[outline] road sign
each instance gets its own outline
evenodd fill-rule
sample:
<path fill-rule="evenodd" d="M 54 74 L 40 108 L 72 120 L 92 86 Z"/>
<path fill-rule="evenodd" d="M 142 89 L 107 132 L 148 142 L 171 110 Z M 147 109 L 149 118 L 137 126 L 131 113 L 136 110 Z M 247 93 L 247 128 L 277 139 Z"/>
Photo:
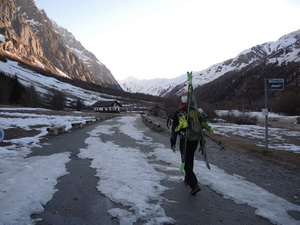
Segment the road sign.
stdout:
<path fill-rule="evenodd" d="M 278 78 L 280 79 L 265 79 L 264 85 L 265 93 L 265 107 L 262 112 L 265 117 L 265 131 L 266 147 L 267 151 L 268 149 L 268 90 L 284 90 L 284 79 Z"/>
<path fill-rule="evenodd" d="M 268 79 L 267 82 L 267 89 L 270 90 L 283 90 L 284 88 L 284 79 Z"/>
<path fill-rule="evenodd" d="M 0 142 L 2 142 L 4 138 L 4 132 L 1 128 L 0 130 Z"/>

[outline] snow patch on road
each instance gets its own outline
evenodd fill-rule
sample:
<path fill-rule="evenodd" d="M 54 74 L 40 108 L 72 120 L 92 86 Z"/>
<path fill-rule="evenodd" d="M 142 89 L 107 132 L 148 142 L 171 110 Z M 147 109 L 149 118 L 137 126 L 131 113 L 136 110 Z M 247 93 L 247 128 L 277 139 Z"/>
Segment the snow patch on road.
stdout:
<path fill-rule="evenodd" d="M 257 209 L 256 214 L 270 220 L 272 223 L 286 225 L 284 224 L 295 225 L 300 224 L 300 222 L 291 217 L 288 213 L 290 211 L 296 211 L 300 212 L 300 206 L 291 203 L 271 193 L 240 176 L 227 174 L 225 171 L 211 164 L 211 170 L 207 170 L 205 163 L 202 161 L 196 161 L 194 170 L 196 174 L 199 174 L 198 179 L 201 184 L 209 186 L 215 191 L 220 194 L 226 199 L 230 199 L 239 204 L 246 204 Z M 159 159 L 171 164 L 175 166 L 179 164 L 180 157 L 175 154 L 167 154 L 169 149 L 165 148 L 157 148 L 153 154 Z"/>
<path fill-rule="evenodd" d="M 50 200 L 52 199 L 53 194 L 57 191 L 55 187 L 58 177 L 65 175 L 67 173 L 65 164 L 70 161 L 69 157 L 69 153 L 54 154 L 49 156 L 39 156 L 27 158 L 9 157 L 17 154 L 13 152 L 0 147 L 0 156 L 6 155 L 6 158 L 0 158 L 0 215 L 1 220 L 0 224 L 21 225 L 25 225 L 34 224 L 34 221 L 30 219 L 30 214 L 42 212 L 44 210 L 43 206 Z"/>
<path fill-rule="evenodd" d="M 155 170 L 157 165 L 149 163 L 151 158 L 155 157 L 160 160 L 172 165 L 171 168 L 178 167 L 181 161 L 179 151 L 175 154 L 168 148 L 161 144 L 153 143 L 152 138 L 145 136 L 143 132 L 134 127 L 134 123 L 137 117 L 123 117 L 118 120 L 122 124 L 118 127 L 121 132 L 130 137 L 136 142 L 151 145 L 155 151 L 148 154 L 142 152 L 136 148 L 125 148 L 117 145 L 112 142 L 103 142 L 100 135 L 113 135 L 112 127 L 100 125 L 90 133 L 90 137 L 85 140 L 88 145 L 87 149 L 81 149 L 80 157 L 92 159 L 92 167 L 97 169 L 97 175 L 101 178 L 97 189 L 113 201 L 130 208 L 126 209 L 115 208 L 108 211 L 113 216 L 119 218 L 121 224 L 132 224 L 138 220 L 146 221 L 149 224 L 175 223 L 173 219 L 166 216 L 161 206 L 164 200 L 161 196 L 167 189 L 159 184 L 167 176 Z M 200 161 L 195 164 L 195 173 L 199 174 L 199 182 L 210 187 L 216 192 L 222 195 L 226 199 L 230 199 L 239 204 L 246 204 L 257 209 L 256 214 L 265 218 L 275 224 L 288 224 L 295 225 L 300 223 L 288 214 L 289 211 L 300 211 L 300 206 L 291 203 L 283 199 L 248 181 L 243 177 L 236 174 L 230 175 L 216 166 L 211 165 L 211 170 L 207 169 L 204 161 Z"/>
<path fill-rule="evenodd" d="M 100 125 L 90 133 L 90 137 L 84 141 L 89 146 L 85 149 L 80 149 L 79 157 L 92 159 L 91 167 L 97 169 L 97 175 L 100 179 L 98 186 L 98 190 L 113 201 L 129 208 L 115 208 L 108 210 L 111 215 L 118 218 L 121 224 L 132 224 L 138 220 L 145 221 L 149 224 L 163 224 L 167 223 L 172 224 L 176 221 L 166 215 L 161 205 L 165 199 L 161 195 L 168 189 L 159 184 L 165 178 L 165 174 L 155 170 L 154 166 L 148 162 L 147 155 L 141 152 L 140 149 L 132 148 L 125 148 L 110 142 L 103 142 L 100 135 L 111 135 L 114 133 L 109 130 L 111 126 Z M 131 137 L 139 141 L 144 140 L 143 135 L 135 135 L 129 131 Z M 120 130 L 128 132 L 128 124 L 124 125 L 120 125 Z M 131 124 L 131 117 L 128 117 L 126 121 Z"/>

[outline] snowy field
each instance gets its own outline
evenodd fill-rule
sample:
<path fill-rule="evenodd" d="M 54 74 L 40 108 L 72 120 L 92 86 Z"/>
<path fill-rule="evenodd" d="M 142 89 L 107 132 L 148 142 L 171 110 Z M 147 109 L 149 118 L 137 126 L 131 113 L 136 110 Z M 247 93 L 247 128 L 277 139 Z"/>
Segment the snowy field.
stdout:
<path fill-rule="evenodd" d="M 283 124 L 286 124 L 285 128 L 276 128 L 268 125 L 268 147 L 271 149 L 275 149 L 285 151 L 291 151 L 300 154 L 300 124 L 297 124 L 297 116 L 284 116 L 272 113 L 268 113 L 269 121 L 279 121 Z M 241 125 L 226 123 L 217 123 L 212 125 L 215 129 L 214 133 L 223 135 L 228 136 L 233 136 L 246 138 L 259 146 L 265 146 L 265 125 Z M 264 116 L 262 116 L 262 112 L 249 112 L 249 116 L 254 116 L 260 121 L 264 122 Z M 216 112 L 219 116 L 228 114 L 228 110 L 220 110 Z M 242 113 L 236 110 L 232 111 L 230 112 L 238 116 Z M 292 144 L 290 141 L 290 138 L 294 140 Z"/>
<path fill-rule="evenodd" d="M 54 78 L 50 77 L 46 77 L 42 75 L 28 69 L 19 66 L 18 62 L 8 60 L 7 63 L 0 61 L 0 70 L 5 73 L 17 75 L 19 82 L 25 86 L 29 87 L 33 85 L 40 96 L 48 94 L 50 89 L 54 89 L 63 92 L 66 96 L 68 101 L 76 101 L 78 98 L 83 100 L 83 103 L 88 106 L 93 104 L 98 101 L 108 100 L 106 99 L 109 98 L 113 101 L 112 96 L 105 94 L 100 94 L 100 93 L 87 90 L 62 82 Z"/>
<path fill-rule="evenodd" d="M 131 206 L 135 209 L 131 211 L 115 208 L 108 211 L 111 215 L 119 218 L 122 224 L 131 224 L 138 219 L 143 219 L 149 222 L 148 224 L 161 224 L 165 222 L 174 223 L 173 219 L 168 217 L 161 206 L 163 200 L 162 193 L 167 189 L 159 184 L 165 175 L 157 171 L 154 164 L 150 163 L 148 157 L 137 149 L 124 148 L 111 142 L 101 142 L 101 135 L 114 135 L 110 126 L 99 126 L 89 133 L 90 137 L 85 141 L 88 145 L 87 149 L 82 149 L 79 157 L 92 159 L 92 165 L 97 171 L 97 176 L 106 181 L 98 185 L 98 190 L 112 200 L 127 206 Z M 59 177 L 67 174 L 66 163 L 70 161 L 69 153 L 54 154 L 50 156 L 41 156 L 26 158 L 33 147 L 41 147 L 40 138 L 46 134 L 45 128 L 37 128 L 40 132 L 36 136 L 10 140 L 12 146 L 0 147 L 0 225 L 9 224 L 21 225 L 26 224 L 34 224 L 30 217 L 31 214 L 43 211 L 42 205 L 49 201 L 56 191 L 55 186 Z M 202 174 L 200 184 L 209 186 L 227 199 L 231 199 L 238 204 L 248 204 L 256 209 L 256 214 L 261 216 L 276 224 L 299 224 L 299 221 L 294 220 L 286 211 L 300 211 L 300 207 L 274 195 L 254 184 L 247 181 L 239 176 L 229 175 L 215 165 L 211 165 L 212 171 L 207 170 L 204 163 L 198 162 L 194 172 Z M 69 130 L 73 122 L 82 122 L 93 119 L 79 112 L 77 116 L 55 116 L 39 115 L 31 112 L 21 114 L 16 111 L 9 113 L 9 119 L 5 108 L 0 109 L 0 128 L 4 130 L 13 127 L 19 127 L 25 129 L 31 129 L 37 125 L 65 124 Z M 149 153 L 165 162 L 169 163 L 173 166 L 164 169 L 174 169 L 178 170 L 179 154 L 175 154 L 166 146 L 156 143 L 152 139 L 137 131 L 132 124 L 139 116 L 118 118 L 121 125 L 117 127 L 122 133 L 126 134 L 137 142 L 149 145 L 156 146 L 154 152 Z M 230 124 L 213 124 L 216 133 L 226 134 L 232 132 L 236 132 L 240 135 L 246 135 L 250 138 L 263 138 L 264 130 L 258 126 L 238 126 Z M 276 135 L 270 134 L 271 144 L 274 140 L 284 138 L 284 135 L 300 136 L 299 130 L 288 134 L 283 129 L 276 131 Z M 300 145 L 282 144 L 284 150 L 300 153 Z M 137 171 L 144 174 L 143 179 L 149 182 L 140 182 L 135 174 Z M 103 154 L 96 154 L 95 145 L 102 145 Z M 118 183 L 126 184 L 121 187 L 114 189 Z M 130 191 L 132 187 L 137 191 L 134 196 Z M 108 157 L 113 149 L 115 157 Z M 98 156 L 105 157 L 110 160 L 102 160 Z M 257 193 L 261 193 L 260 198 L 257 197 Z M 142 167 L 136 162 L 143 163 Z M 154 200 L 156 204 L 149 204 Z M 125 177 L 123 171 L 127 172 Z M 124 161 L 129 162 L 124 165 Z M 114 167 L 111 165 L 119 165 Z M 147 193 L 143 192 L 147 189 Z"/>

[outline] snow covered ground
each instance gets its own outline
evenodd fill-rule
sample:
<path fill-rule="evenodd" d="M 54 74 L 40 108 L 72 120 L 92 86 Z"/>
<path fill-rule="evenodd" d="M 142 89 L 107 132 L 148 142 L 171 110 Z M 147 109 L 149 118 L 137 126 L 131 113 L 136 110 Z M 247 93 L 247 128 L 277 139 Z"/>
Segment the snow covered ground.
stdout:
<path fill-rule="evenodd" d="M 124 148 L 111 142 L 101 142 L 101 135 L 114 135 L 113 127 L 101 125 L 90 133 L 90 137 L 85 140 L 88 145 L 88 149 L 81 149 L 80 157 L 92 159 L 92 167 L 97 170 L 97 176 L 104 182 L 99 182 L 98 190 L 112 200 L 126 206 L 132 206 L 132 211 L 116 208 L 110 210 L 111 215 L 118 217 L 122 224 L 131 224 L 139 219 L 148 221 L 148 224 L 160 224 L 167 223 L 172 224 L 174 221 L 166 215 L 161 207 L 162 201 L 161 195 L 166 189 L 158 183 L 163 180 L 165 175 L 155 170 L 156 166 L 151 163 L 147 155 L 141 153 L 139 149 Z M 256 214 L 268 219 L 275 224 L 299 224 L 300 222 L 293 219 L 287 212 L 290 211 L 300 211 L 300 207 L 274 195 L 254 184 L 237 175 L 229 175 L 223 170 L 213 165 L 212 170 L 207 170 L 205 165 L 202 161 L 196 163 L 195 173 L 201 174 L 200 184 L 209 186 L 218 193 L 222 194 L 227 199 L 232 199 L 238 204 L 247 204 L 257 209 Z M 169 163 L 172 166 L 161 166 L 160 169 L 167 170 L 178 170 L 178 162 L 180 162 L 180 155 L 172 153 L 168 146 L 153 142 L 152 138 L 148 137 L 138 131 L 132 124 L 137 117 L 124 117 L 119 119 L 120 125 L 119 130 L 133 139 L 137 142 L 147 145 L 155 146 L 155 151 L 148 154 L 148 156 L 154 156 L 159 160 Z M 172 177 L 180 182 L 182 177 Z M 101 155 L 99 158 L 99 148 L 101 148 Z M 258 198 L 257 193 L 261 193 Z"/>
<path fill-rule="evenodd" d="M 300 124 L 296 123 L 298 116 L 283 116 L 278 114 L 272 113 L 268 113 L 269 121 L 275 120 L 278 121 L 280 120 L 282 124 L 283 123 L 289 124 L 289 129 L 285 128 L 277 128 L 270 126 L 268 128 L 268 146 L 270 149 L 274 149 L 286 151 L 291 151 L 300 154 Z M 215 130 L 214 133 L 229 136 L 245 137 L 260 146 L 265 146 L 265 125 L 241 125 L 226 123 L 218 123 L 216 124 L 212 124 Z M 259 120 L 264 122 L 264 116 L 262 116 L 262 112 L 249 112 L 249 115 L 257 117 Z M 220 110 L 216 112 L 219 116 L 228 114 L 228 110 Z M 230 112 L 238 116 L 242 113 L 236 110 L 235 110 Z M 289 142 L 290 138 L 295 139 L 294 143 Z"/>
<path fill-rule="evenodd" d="M 43 109 L 17 108 L 0 108 L 0 129 L 4 130 L 4 143 L 10 142 L 11 145 L 4 147 L 0 147 L 0 225 L 13 224 L 30 224 L 30 215 L 34 212 L 39 212 L 43 210 L 42 205 L 49 201 L 55 192 L 55 186 L 57 183 L 57 178 L 67 173 L 65 165 L 69 160 L 69 153 L 64 153 L 43 157 L 35 157 L 25 158 L 33 147 L 42 147 L 40 143 L 40 138 L 47 134 L 45 126 L 58 125 L 66 124 L 66 129 L 70 129 L 73 122 L 84 122 L 92 119 L 81 114 L 77 116 L 64 116 L 44 115 L 32 113 L 20 113 L 17 111 L 47 110 Z M 8 140 L 5 139 L 5 130 L 11 128 L 22 128 L 26 130 L 32 130 L 32 127 L 38 131 L 38 134 L 32 137 L 26 137 Z M 11 111 L 15 110 L 17 112 L 7 112 L 8 109 Z"/>
<path fill-rule="evenodd" d="M 12 75 L 17 75 L 19 82 L 24 85 L 28 87 L 33 85 L 38 93 L 42 96 L 48 94 L 49 90 L 53 89 L 64 92 L 67 97 L 67 100 L 73 102 L 77 100 L 78 98 L 83 100 L 84 104 L 88 106 L 93 104 L 98 101 L 104 101 L 108 99 L 113 101 L 113 97 L 106 94 L 90 91 L 62 82 L 54 78 L 44 76 L 33 71 L 22 67 L 15 61 L 8 60 L 7 62 L 0 61 L 0 70 L 5 73 Z"/>
<path fill-rule="evenodd" d="M 167 189 L 159 184 L 164 178 L 164 174 L 156 170 L 155 166 L 147 160 L 147 155 L 143 154 L 137 149 L 120 147 L 112 142 L 101 142 L 101 135 L 114 135 L 110 127 L 101 125 L 89 133 L 90 137 L 85 141 L 88 145 L 87 149 L 82 149 L 79 157 L 92 159 L 92 168 L 97 169 L 97 176 L 106 181 L 98 184 L 98 190 L 113 201 L 129 206 L 134 206 L 134 210 L 130 211 L 116 208 L 110 210 L 110 214 L 119 218 L 122 224 L 131 224 L 138 219 L 145 219 L 151 224 L 161 224 L 165 222 L 174 223 L 173 219 L 167 216 L 161 206 L 162 198 L 161 194 Z M 26 224 L 34 224 L 30 217 L 31 214 L 41 212 L 45 203 L 50 200 L 56 191 L 55 186 L 59 177 L 67 173 L 66 164 L 70 160 L 69 153 L 54 154 L 50 156 L 25 157 L 30 153 L 30 149 L 34 147 L 43 147 L 39 140 L 45 133 L 45 128 L 40 130 L 39 134 L 33 137 L 10 140 L 13 144 L 5 147 L 0 147 L 0 225 L 11 224 L 21 225 Z M 232 199 L 238 204 L 247 204 L 257 209 L 256 214 L 261 216 L 276 224 L 300 224 L 286 212 L 291 211 L 300 211 L 300 207 L 276 196 L 239 176 L 230 175 L 213 164 L 210 172 L 203 162 L 198 162 L 194 172 L 202 174 L 200 183 L 208 186 L 228 199 Z M 9 113 L 10 118 L 7 118 L 7 109 L 0 108 L 0 128 L 4 130 L 13 127 L 20 127 L 24 129 L 31 129 L 35 125 L 55 124 L 66 125 L 67 129 L 71 128 L 71 123 L 83 121 L 92 119 L 80 113 L 76 116 L 48 116 L 32 113 L 23 113 L 13 112 Z M 178 169 L 178 162 L 180 162 L 180 155 L 172 152 L 169 147 L 155 142 L 149 137 L 137 131 L 133 125 L 134 120 L 138 119 L 138 116 L 118 118 L 120 125 L 117 129 L 132 138 L 137 142 L 155 146 L 155 152 L 149 153 L 172 165 L 169 169 Z M 222 124 L 214 124 L 215 131 L 224 134 L 228 132 L 238 131 L 239 135 L 247 135 L 251 134 L 250 138 L 262 136 L 263 130 L 257 126 L 238 126 Z M 293 145 L 289 147 L 288 142 L 283 149 L 300 153 L 300 146 Z M 102 154 L 95 154 L 95 145 L 101 145 L 103 150 Z M 144 182 L 139 182 L 135 173 L 142 173 Z M 280 137 L 280 129 L 277 135 L 270 135 L 271 139 Z M 292 135 L 300 136 L 300 132 L 295 131 Z M 136 194 L 132 195 L 131 188 L 135 189 Z M 115 157 L 109 157 L 112 151 Z M 106 157 L 107 160 L 103 160 L 99 157 Z M 261 193 L 259 199 L 257 193 Z M 156 202 L 155 206 L 150 202 Z M 120 187 L 119 183 L 125 184 Z M 141 162 L 144 166 L 139 166 Z"/>

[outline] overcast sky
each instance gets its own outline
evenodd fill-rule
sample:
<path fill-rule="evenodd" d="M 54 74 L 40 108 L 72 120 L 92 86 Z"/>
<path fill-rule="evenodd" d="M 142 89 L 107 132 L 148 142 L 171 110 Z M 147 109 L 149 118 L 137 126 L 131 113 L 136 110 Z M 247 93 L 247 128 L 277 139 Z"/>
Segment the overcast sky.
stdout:
<path fill-rule="evenodd" d="M 188 71 L 200 71 L 212 65 L 234 57 L 242 51 L 258 44 L 277 40 L 281 36 L 300 29 L 300 1 L 295 0 L 191 0 L 52 0 L 35 0 L 38 8 L 44 9 L 48 16 L 61 26 L 69 30 L 82 44 L 85 48 L 95 54 L 98 59 L 110 69 L 114 77 L 118 80 L 131 76 L 141 79 L 164 78 L 173 78 L 184 74 Z"/>

